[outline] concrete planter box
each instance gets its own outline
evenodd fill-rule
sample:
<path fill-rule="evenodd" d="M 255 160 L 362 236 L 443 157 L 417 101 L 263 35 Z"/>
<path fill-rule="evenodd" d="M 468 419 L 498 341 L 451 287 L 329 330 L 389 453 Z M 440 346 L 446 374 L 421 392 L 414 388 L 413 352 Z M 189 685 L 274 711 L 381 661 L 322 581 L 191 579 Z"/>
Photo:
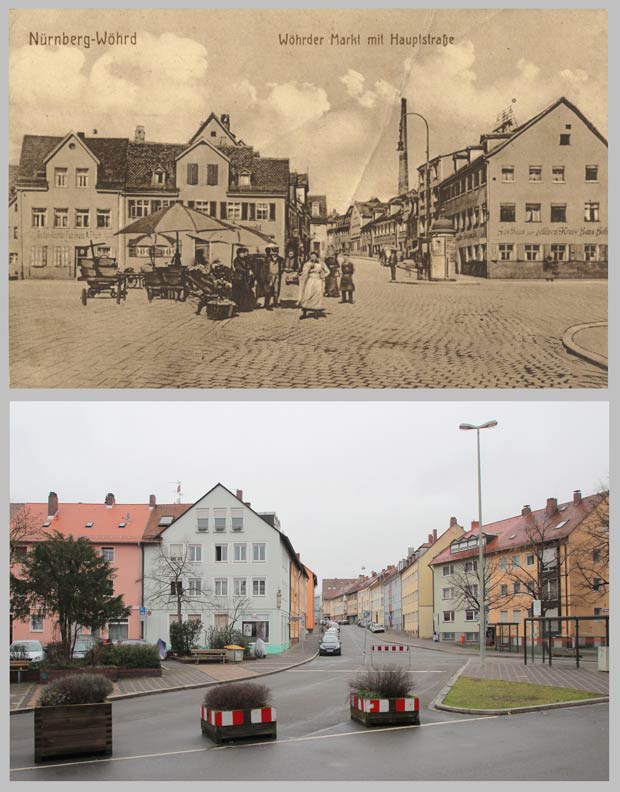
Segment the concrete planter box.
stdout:
<path fill-rule="evenodd" d="M 117 678 L 120 679 L 142 677 L 162 677 L 162 668 L 127 668 L 117 667 Z"/>
<path fill-rule="evenodd" d="M 419 725 L 419 698 L 411 697 L 380 699 L 373 699 L 351 694 L 350 699 L 350 709 L 351 719 L 358 721 L 366 726 L 383 725 Z"/>
<path fill-rule="evenodd" d="M 272 707 L 254 709 L 232 710 L 210 710 L 204 704 L 201 708 L 201 729 L 203 734 L 209 737 L 216 743 L 245 738 L 265 737 L 276 738 L 276 710 Z"/>
<path fill-rule="evenodd" d="M 87 667 L 59 669 L 40 670 L 40 683 L 45 684 L 53 682 L 61 678 L 78 675 L 79 674 L 90 673 L 104 676 L 114 682 L 117 681 L 119 669 L 114 666 L 100 666 L 96 667 Z"/>
<path fill-rule="evenodd" d="M 91 754 L 112 755 L 112 705 L 109 701 L 100 703 L 45 707 L 35 707 L 34 720 L 34 733 L 35 763 L 58 757 Z"/>

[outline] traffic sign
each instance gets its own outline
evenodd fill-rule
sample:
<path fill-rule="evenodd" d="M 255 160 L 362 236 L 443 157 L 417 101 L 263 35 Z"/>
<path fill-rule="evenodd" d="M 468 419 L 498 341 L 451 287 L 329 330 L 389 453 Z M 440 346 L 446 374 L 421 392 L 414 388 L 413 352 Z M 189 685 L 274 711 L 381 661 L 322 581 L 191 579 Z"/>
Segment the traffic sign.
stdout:
<path fill-rule="evenodd" d="M 540 617 L 541 615 L 541 600 L 533 600 L 532 603 L 532 609 L 533 617 Z"/>
<path fill-rule="evenodd" d="M 141 606 L 139 610 L 140 617 L 146 615 L 146 608 L 143 606 Z"/>

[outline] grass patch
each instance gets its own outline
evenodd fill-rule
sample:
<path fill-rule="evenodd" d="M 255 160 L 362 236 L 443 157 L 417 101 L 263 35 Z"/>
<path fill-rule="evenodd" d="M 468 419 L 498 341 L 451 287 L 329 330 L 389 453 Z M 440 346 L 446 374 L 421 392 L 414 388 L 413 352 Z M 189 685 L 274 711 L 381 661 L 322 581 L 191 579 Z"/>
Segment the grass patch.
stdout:
<path fill-rule="evenodd" d="M 465 708 L 480 709 L 495 709 L 521 707 L 597 698 L 603 694 L 558 687 L 544 686 L 523 682 L 512 682 L 460 676 L 442 703 L 446 705 Z"/>

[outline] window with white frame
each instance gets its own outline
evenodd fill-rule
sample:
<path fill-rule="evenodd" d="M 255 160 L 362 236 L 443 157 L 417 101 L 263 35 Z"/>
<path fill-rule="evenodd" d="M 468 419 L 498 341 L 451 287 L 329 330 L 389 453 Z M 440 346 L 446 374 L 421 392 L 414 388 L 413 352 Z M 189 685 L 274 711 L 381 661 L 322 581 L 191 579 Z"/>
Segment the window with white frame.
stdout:
<path fill-rule="evenodd" d="M 104 559 L 109 562 L 114 562 L 114 547 L 101 547 L 101 554 Z"/>
<path fill-rule="evenodd" d="M 47 266 L 47 246 L 31 246 L 31 266 L 36 268 L 37 267 L 43 267 Z"/>
<path fill-rule="evenodd" d="M 542 182 L 542 166 L 529 166 L 529 182 Z"/>
<path fill-rule="evenodd" d="M 535 555 L 533 554 L 530 554 L 526 555 L 526 565 L 529 566 L 534 566 L 535 564 Z"/>
<path fill-rule="evenodd" d="M 541 248 L 540 244 L 525 244 L 524 248 L 525 250 L 525 259 L 528 261 L 540 261 L 540 256 Z"/>
<path fill-rule="evenodd" d="M 552 181 L 556 183 L 565 183 L 565 166 L 553 166 L 552 169 Z"/>
<path fill-rule="evenodd" d="M 502 182 L 515 182 L 515 170 L 514 166 L 504 166 L 501 170 L 501 178 Z"/>
<path fill-rule="evenodd" d="M 108 636 L 111 641 L 119 641 L 128 639 L 128 619 L 108 623 Z"/>
<path fill-rule="evenodd" d="M 479 611 L 475 609 L 466 609 L 465 612 L 465 621 L 479 621 Z"/>
<path fill-rule="evenodd" d="M 455 593 L 454 595 L 455 589 L 452 587 L 445 587 L 447 588 L 442 588 L 442 599 L 445 600 L 450 600 L 454 599 Z"/>
<path fill-rule="evenodd" d="M 209 509 L 197 509 L 197 530 L 201 532 L 207 532 L 209 527 Z"/>
<path fill-rule="evenodd" d="M 599 214 L 600 206 L 599 202 L 588 201 L 584 203 L 584 222 L 599 222 Z"/>
<path fill-rule="evenodd" d="M 525 203 L 525 222 L 541 222 L 541 203 Z"/>
<path fill-rule="evenodd" d="M 53 222 L 54 228 L 69 228 L 69 208 L 54 208 L 54 218 Z"/>
<path fill-rule="evenodd" d="M 214 548 L 216 562 L 228 562 L 228 544 L 216 544 Z"/>
<path fill-rule="evenodd" d="M 183 592 L 183 581 L 175 579 L 170 581 L 170 597 L 180 596 Z"/>
<path fill-rule="evenodd" d="M 442 621 L 445 622 L 454 622 L 455 620 L 455 612 L 452 610 L 442 611 Z"/>
<path fill-rule="evenodd" d="M 183 560 L 184 553 L 182 544 L 169 544 L 169 559 L 173 561 L 179 561 Z"/>
<path fill-rule="evenodd" d="M 215 508 L 214 511 L 214 530 L 218 532 L 223 532 L 226 528 L 226 509 L 220 508 Z"/>
<path fill-rule="evenodd" d="M 81 188 L 87 188 L 89 185 L 89 169 L 85 168 L 76 168 L 76 187 Z"/>
<path fill-rule="evenodd" d="M 256 213 L 256 220 L 269 220 L 269 203 L 265 202 L 257 202 L 255 211 Z"/>
<path fill-rule="evenodd" d="M 246 578 L 233 578 L 233 595 L 237 597 L 247 596 L 247 582 Z"/>
<path fill-rule="evenodd" d="M 515 622 L 520 622 L 521 620 L 521 610 L 513 610 L 512 613 L 512 621 Z"/>
<path fill-rule="evenodd" d="M 500 587 L 500 597 L 504 597 L 508 595 L 508 585 L 506 584 L 501 584 Z"/>
<path fill-rule="evenodd" d="M 266 560 L 266 543 L 253 543 L 252 548 L 252 560 L 255 562 L 261 562 Z"/>
<path fill-rule="evenodd" d="M 199 596 L 202 592 L 202 580 L 199 578 L 189 578 L 189 596 Z"/>
<path fill-rule="evenodd" d="M 444 577 L 449 576 L 454 574 L 454 565 L 452 564 L 448 564 L 442 568 L 442 574 Z"/>
<path fill-rule="evenodd" d="M 499 257 L 501 261 L 510 261 L 514 260 L 514 244 L 504 243 L 499 245 Z"/>
<path fill-rule="evenodd" d="M 111 228 L 111 210 L 107 209 L 96 209 L 96 218 L 97 228 Z"/>
<path fill-rule="evenodd" d="M 551 250 L 551 256 L 554 261 L 564 261 L 566 258 L 566 251 L 567 247 L 566 244 L 553 244 L 550 246 Z"/>
<path fill-rule="evenodd" d="M 211 201 L 205 200 L 195 200 L 193 208 L 197 211 L 205 214 L 209 214 L 210 206 Z"/>
<path fill-rule="evenodd" d="M 227 204 L 227 219 L 233 221 L 237 220 L 241 220 L 242 214 L 242 207 L 241 202 L 232 202 L 228 201 Z"/>
<path fill-rule="evenodd" d="M 516 222 L 516 204 L 511 203 L 509 204 L 500 204 L 500 222 Z"/>
<path fill-rule="evenodd" d="M 478 584 L 468 584 L 463 587 L 463 592 L 466 597 L 471 598 L 477 598 L 478 594 Z"/>
<path fill-rule="evenodd" d="M 62 167 L 56 167 L 54 172 L 55 174 L 54 182 L 56 187 L 68 187 L 68 168 Z"/>
<path fill-rule="evenodd" d="M 47 226 L 47 208 L 39 208 L 33 207 L 31 216 L 32 218 L 32 227 L 39 228 L 43 228 Z"/>
<path fill-rule="evenodd" d="M 189 562 L 202 562 L 202 544 L 191 544 L 188 546 L 189 554 Z"/>
<path fill-rule="evenodd" d="M 476 559 L 471 561 L 466 561 L 464 565 L 464 570 L 466 573 L 469 572 L 473 572 L 477 571 L 477 563 Z"/>
<path fill-rule="evenodd" d="M 86 228 L 90 227 L 90 209 L 75 209 L 75 228 Z"/>
<path fill-rule="evenodd" d="M 40 614 L 31 614 L 31 624 L 30 628 L 31 632 L 43 632 L 44 626 L 44 617 Z"/>
<path fill-rule="evenodd" d="M 500 611 L 500 622 L 508 622 L 508 612 L 507 610 L 504 610 Z"/>
<path fill-rule="evenodd" d="M 584 257 L 585 261 L 598 261 L 598 245 L 594 244 L 585 244 L 584 247 Z"/>
<path fill-rule="evenodd" d="M 233 560 L 236 562 L 247 562 L 247 546 L 244 542 L 243 544 L 233 544 Z"/>
<path fill-rule="evenodd" d="M 66 246 L 56 246 L 54 253 L 54 266 L 59 267 L 67 267 L 70 265 L 71 255 L 71 251 L 70 247 Z"/>
<path fill-rule="evenodd" d="M 216 578 L 214 581 L 214 591 L 216 596 L 228 596 L 228 582 L 227 578 Z"/>
<path fill-rule="evenodd" d="M 241 508 L 231 509 L 231 527 L 233 531 L 238 532 L 243 531 L 244 523 L 244 510 Z"/>
<path fill-rule="evenodd" d="M 128 212 L 130 218 L 140 218 L 149 215 L 150 211 L 151 203 L 150 199 L 130 199 L 128 202 Z"/>
<path fill-rule="evenodd" d="M 516 567 L 520 567 L 521 566 L 521 562 L 520 555 L 516 555 L 512 557 L 512 566 Z"/>
<path fill-rule="evenodd" d="M 252 583 L 252 596 L 266 596 L 266 578 L 253 578 Z"/>

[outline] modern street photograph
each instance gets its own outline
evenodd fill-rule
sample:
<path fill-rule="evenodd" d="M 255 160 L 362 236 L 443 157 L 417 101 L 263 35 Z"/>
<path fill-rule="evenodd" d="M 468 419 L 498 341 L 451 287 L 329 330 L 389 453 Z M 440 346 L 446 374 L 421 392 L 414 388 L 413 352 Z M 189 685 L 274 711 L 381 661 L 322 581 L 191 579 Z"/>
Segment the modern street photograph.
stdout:
<path fill-rule="evenodd" d="M 607 402 L 215 402 L 21 402 L 11 404 L 10 559 L 10 777 L 12 781 L 97 782 L 142 781 L 260 782 L 535 781 L 609 782 L 609 427 Z M 250 431 L 274 427 L 268 442 L 248 442 Z M 144 432 L 155 425 L 173 431 Z M 304 453 L 293 453 L 301 436 Z"/>
<path fill-rule="evenodd" d="M 172 9 L 16 9 L 9 11 L 8 263 L 10 384 L 12 388 L 110 389 L 447 388 L 606 388 L 608 383 L 607 18 L 606 9 L 380 9 Z"/>

